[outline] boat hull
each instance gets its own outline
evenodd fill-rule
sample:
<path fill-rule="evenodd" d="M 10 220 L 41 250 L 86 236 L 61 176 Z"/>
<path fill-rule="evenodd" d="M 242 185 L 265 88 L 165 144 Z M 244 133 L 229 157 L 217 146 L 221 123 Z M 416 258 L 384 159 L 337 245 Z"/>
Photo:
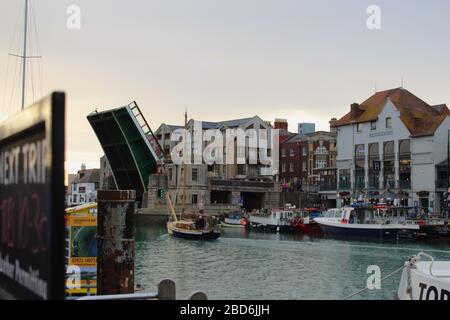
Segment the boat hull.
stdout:
<path fill-rule="evenodd" d="M 243 228 L 244 226 L 243 224 L 239 223 L 233 223 L 221 222 L 221 227 L 228 228 Z"/>
<path fill-rule="evenodd" d="M 450 261 L 435 261 L 432 266 L 433 274 L 432 276 L 429 271 L 431 264 L 429 261 L 419 261 L 416 266 L 410 269 L 404 268 L 402 273 L 398 291 L 397 292 L 397 298 L 400 300 L 450 300 Z"/>
<path fill-rule="evenodd" d="M 450 229 L 449 225 L 424 225 L 420 226 L 420 235 L 421 239 L 430 240 L 450 241 Z"/>
<path fill-rule="evenodd" d="M 414 228 L 415 227 L 410 228 L 401 226 L 396 227 L 394 226 L 372 225 L 356 225 L 350 224 L 328 223 L 320 222 L 320 219 L 316 219 L 316 220 L 320 227 L 326 235 L 330 235 L 339 237 L 360 238 L 389 239 L 411 238 L 415 238 L 418 233 L 418 229 Z"/>
<path fill-rule="evenodd" d="M 183 232 L 175 230 L 172 230 L 171 235 L 174 237 L 189 240 L 215 240 L 219 238 L 220 236 L 220 232 L 215 231 L 207 232 L 195 233 L 191 233 Z"/>

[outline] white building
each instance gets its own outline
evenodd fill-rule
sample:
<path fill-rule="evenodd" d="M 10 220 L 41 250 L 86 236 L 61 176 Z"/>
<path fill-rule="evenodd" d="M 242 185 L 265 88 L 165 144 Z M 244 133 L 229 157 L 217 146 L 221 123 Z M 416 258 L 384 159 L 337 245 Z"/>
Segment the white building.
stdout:
<path fill-rule="evenodd" d="M 337 130 L 337 146 L 338 190 L 343 204 L 343 197 L 349 197 L 364 194 L 380 201 L 390 198 L 396 199 L 400 204 L 420 207 L 427 211 L 441 212 L 445 200 L 443 196 L 447 186 L 443 186 L 438 181 L 438 166 L 447 161 L 448 149 L 448 137 L 450 126 L 450 112 L 446 105 L 431 106 L 403 88 L 398 88 L 376 93 L 361 104 L 352 103 L 350 112 L 340 119 L 332 121 Z"/>
<path fill-rule="evenodd" d="M 68 207 L 80 205 L 91 202 L 97 202 L 97 190 L 99 189 L 100 179 L 100 169 L 86 169 L 85 165 L 82 165 L 81 170 L 78 171 L 77 176 L 68 187 L 67 197 L 66 202 Z"/>

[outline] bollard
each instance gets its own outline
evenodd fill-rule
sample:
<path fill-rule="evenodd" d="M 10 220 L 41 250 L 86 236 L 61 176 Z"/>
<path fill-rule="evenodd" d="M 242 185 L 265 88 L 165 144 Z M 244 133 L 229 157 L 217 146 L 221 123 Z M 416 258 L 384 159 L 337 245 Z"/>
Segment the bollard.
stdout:
<path fill-rule="evenodd" d="M 188 300 L 196 300 L 203 301 L 207 300 L 207 295 L 205 293 L 201 292 L 195 292 L 189 296 Z"/>
<path fill-rule="evenodd" d="M 175 282 L 169 279 L 165 279 L 160 282 L 158 286 L 158 299 L 161 300 L 176 300 L 176 287 Z"/>
<path fill-rule="evenodd" d="M 97 266 L 97 295 L 125 294 L 134 293 L 134 269 L 135 247 L 134 222 L 134 210 L 136 193 L 134 190 L 128 191 L 123 190 L 113 191 L 103 191 L 99 190 L 97 195 L 98 201 L 97 237 L 98 241 Z"/>

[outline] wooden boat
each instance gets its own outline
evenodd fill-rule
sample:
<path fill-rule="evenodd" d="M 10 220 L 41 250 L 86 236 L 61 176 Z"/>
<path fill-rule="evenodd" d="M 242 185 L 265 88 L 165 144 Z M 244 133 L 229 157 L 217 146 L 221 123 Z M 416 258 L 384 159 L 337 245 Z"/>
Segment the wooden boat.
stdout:
<path fill-rule="evenodd" d="M 221 234 L 220 229 L 214 224 L 212 219 L 209 217 L 201 215 L 198 215 L 197 219 L 187 218 L 178 219 L 173 206 L 169 193 L 167 193 L 166 197 L 170 207 L 171 213 L 171 217 L 167 224 L 167 228 L 169 235 L 177 238 L 181 238 L 189 240 L 215 240 L 219 238 Z"/>
<path fill-rule="evenodd" d="M 177 216 L 169 192 L 166 192 L 166 199 L 170 209 L 170 218 L 167 224 L 167 230 L 170 235 L 177 238 L 181 238 L 189 240 L 215 240 L 219 238 L 221 234 L 220 229 L 215 222 L 213 218 L 202 214 L 186 216 L 181 215 L 179 220 Z M 185 212 L 186 189 L 185 185 L 187 180 L 186 173 L 186 165 L 184 160 L 183 165 L 183 196 L 182 213 Z M 185 114 L 185 130 L 187 127 L 187 111 Z M 186 139 L 185 135 L 184 139 Z"/>
<path fill-rule="evenodd" d="M 397 293 L 397 298 L 401 300 L 437 300 L 441 301 L 446 300 L 450 300 L 450 261 L 434 261 L 433 257 L 424 253 L 419 253 L 418 255 L 413 257 L 406 261 L 403 269 L 399 286 Z M 431 261 L 422 261 L 422 257 L 428 257 Z"/>
<path fill-rule="evenodd" d="M 344 208 L 328 210 L 325 216 L 314 219 L 321 227 L 325 234 L 342 237 L 370 238 L 385 239 L 416 238 L 419 231 L 419 225 L 396 217 L 388 216 L 383 216 L 378 213 L 378 209 L 362 207 L 357 208 L 349 207 Z"/>

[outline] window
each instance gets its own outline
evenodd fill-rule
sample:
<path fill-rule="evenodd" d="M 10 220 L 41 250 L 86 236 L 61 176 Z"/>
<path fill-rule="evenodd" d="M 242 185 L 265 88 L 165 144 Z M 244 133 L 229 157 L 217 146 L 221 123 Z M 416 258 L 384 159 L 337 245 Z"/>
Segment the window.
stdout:
<path fill-rule="evenodd" d="M 307 161 L 303 161 L 303 166 L 302 164 L 303 170 L 303 172 L 306 172 L 307 170 Z"/>
<path fill-rule="evenodd" d="M 360 133 L 362 132 L 362 125 L 363 124 L 359 123 L 357 125 L 357 132 Z"/>
<path fill-rule="evenodd" d="M 320 146 L 316 148 L 316 154 L 320 155 L 324 155 L 328 154 L 328 151 L 326 147 L 324 146 Z"/>
<path fill-rule="evenodd" d="M 376 121 L 371 121 L 370 125 L 371 131 L 375 131 L 377 129 L 377 125 Z"/>
<path fill-rule="evenodd" d="M 308 150 L 306 146 L 304 146 L 303 149 L 303 156 L 306 156 L 308 154 Z"/>
<path fill-rule="evenodd" d="M 197 194 L 193 194 L 192 197 L 191 201 L 192 199 L 192 204 L 197 204 L 198 202 L 198 195 Z"/>
<path fill-rule="evenodd" d="M 290 172 L 294 172 L 294 164 L 292 163 L 290 163 Z"/>
<path fill-rule="evenodd" d="M 284 149 L 282 149 L 282 157 L 286 157 L 286 150 Z"/>
<path fill-rule="evenodd" d="M 321 168 L 326 168 L 327 166 L 327 161 L 325 160 L 316 160 L 316 168 L 323 169 Z"/>
<path fill-rule="evenodd" d="M 73 203 L 77 203 L 77 195 L 73 195 Z"/>
<path fill-rule="evenodd" d="M 76 191 L 76 187 L 77 187 L 74 183 L 72 187 L 72 188 L 74 192 Z"/>
<path fill-rule="evenodd" d="M 290 157 L 294 157 L 294 149 L 291 148 L 290 151 Z"/>
<path fill-rule="evenodd" d="M 198 168 L 192 168 L 192 181 L 198 181 Z"/>
<path fill-rule="evenodd" d="M 80 186 L 78 192 L 81 193 L 86 193 L 86 189 L 83 185 L 83 187 Z"/>
<path fill-rule="evenodd" d="M 284 162 L 282 165 L 282 172 L 285 173 L 286 171 L 286 165 Z"/>
<path fill-rule="evenodd" d="M 386 129 L 391 129 L 392 127 L 392 119 L 391 117 L 387 117 L 386 120 Z"/>

